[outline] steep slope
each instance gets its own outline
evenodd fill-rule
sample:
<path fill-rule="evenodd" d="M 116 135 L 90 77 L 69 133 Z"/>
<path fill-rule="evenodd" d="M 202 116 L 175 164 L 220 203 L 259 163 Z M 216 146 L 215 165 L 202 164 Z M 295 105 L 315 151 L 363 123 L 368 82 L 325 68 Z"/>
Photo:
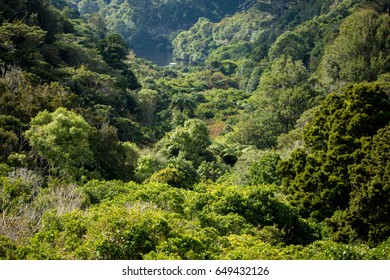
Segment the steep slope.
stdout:
<path fill-rule="evenodd" d="M 225 16 L 229 14 L 234 14 L 243 1 L 238 0 L 226 1 L 217 0 L 209 1 L 200 1 L 188 0 L 184 1 L 172 0 L 147 1 L 129 0 L 83 0 L 79 1 L 67 1 L 77 5 L 82 16 L 89 16 L 96 14 L 106 22 L 108 30 L 120 34 L 131 48 L 156 48 L 163 49 L 170 48 L 171 33 L 183 29 L 188 29 L 201 17 L 206 17 L 214 21 L 220 20 Z"/>

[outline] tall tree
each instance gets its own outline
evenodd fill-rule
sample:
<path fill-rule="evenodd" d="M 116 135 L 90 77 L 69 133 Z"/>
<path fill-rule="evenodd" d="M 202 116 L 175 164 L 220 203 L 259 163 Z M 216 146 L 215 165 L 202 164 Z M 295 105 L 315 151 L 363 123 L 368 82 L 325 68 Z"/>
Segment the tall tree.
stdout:
<path fill-rule="evenodd" d="M 380 14 L 372 10 L 360 10 L 345 19 L 340 28 L 340 33 L 332 45 L 328 46 L 325 51 L 322 61 L 319 68 L 320 82 L 324 85 L 326 89 L 331 89 L 338 85 L 343 86 L 347 83 L 352 83 L 364 81 L 375 81 L 380 74 L 390 71 L 390 56 L 388 55 L 390 50 L 390 16 L 387 14 Z"/>
<path fill-rule="evenodd" d="M 294 61 L 289 57 L 282 57 L 274 60 L 270 70 L 261 76 L 259 88 L 250 99 L 251 108 L 236 127 L 236 131 L 233 136 L 233 140 L 237 141 L 243 144 L 248 144 L 255 145 L 259 148 L 270 148 L 275 144 L 277 136 L 282 133 L 286 133 L 294 128 L 296 122 L 303 112 L 315 105 L 315 98 L 316 94 L 309 80 L 309 73 L 301 61 Z"/>
<path fill-rule="evenodd" d="M 279 166 L 279 171 L 283 179 L 283 185 L 285 190 L 289 195 L 291 201 L 299 210 L 304 217 L 311 217 L 320 221 L 332 216 L 335 211 L 348 209 L 350 196 L 353 189 L 353 183 L 349 178 L 349 170 L 352 165 L 360 162 L 365 155 L 361 152 L 362 144 L 376 134 L 378 129 L 386 126 L 390 119 L 390 102 L 385 92 L 375 85 L 367 84 L 358 84 L 347 88 L 342 95 L 331 94 L 322 103 L 310 124 L 304 130 L 304 139 L 306 146 L 306 150 L 301 149 L 294 152 L 289 160 L 282 162 Z"/>
<path fill-rule="evenodd" d="M 368 139 L 364 141 L 361 153 L 363 157 L 361 161 L 351 166 L 349 170 L 352 187 L 350 198 L 349 208 L 332 218 L 329 223 L 333 228 L 336 240 L 346 242 L 353 242 L 357 240 L 368 241 L 371 245 L 375 245 L 382 241 L 387 239 L 390 233 L 390 223 L 388 219 L 390 212 L 390 125 L 388 125 L 384 128 L 379 130 L 372 140 Z"/>
<path fill-rule="evenodd" d="M 92 132 L 92 128 L 88 124 L 82 117 L 73 112 L 59 107 L 55 112 L 51 113 L 45 110 L 39 113 L 36 117 L 31 120 L 31 128 L 25 133 L 31 145 L 38 153 L 42 157 L 48 161 L 52 172 L 57 173 L 65 177 L 74 178 L 78 178 L 85 173 L 84 167 L 93 163 L 93 153 L 91 149 L 89 140 Z"/>
<path fill-rule="evenodd" d="M 158 144 L 161 153 L 169 159 L 171 159 L 179 157 L 192 162 L 196 168 L 200 165 L 202 161 L 208 161 L 212 154 L 207 150 L 211 143 L 206 124 L 202 121 L 198 119 L 191 119 L 186 121 L 182 127 L 178 127 L 163 138 Z"/>

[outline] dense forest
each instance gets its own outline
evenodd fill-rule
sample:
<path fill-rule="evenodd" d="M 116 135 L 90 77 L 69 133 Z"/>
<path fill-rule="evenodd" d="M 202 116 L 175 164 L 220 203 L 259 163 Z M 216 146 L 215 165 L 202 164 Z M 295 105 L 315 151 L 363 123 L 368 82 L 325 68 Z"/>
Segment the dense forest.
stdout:
<path fill-rule="evenodd" d="M 230 259 L 390 259 L 390 13 L 388 0 L 254 0 L 247 1 L 103 0 L 0 0 L 0 259 L 163 259 L 190 260 Z M 133 48 L 169 49 L 181 63 L 159 66 L 135 54 Z"/>
<path fill-rule="evenodd" d="M 222 0 L 215 0 L 211 1 L 201 0 L 114 0 L 74 0 L 72 1 L 66 1 L 73 7 L 77 9 L 81 16 L 91 16 L 104 21 L 103 25 L 110 31 L 120 35 L 131 48 L 148 48 L 171 49 L 171 41 L 180 30 L 184 30 L 190 28 L 201 17 L 206 17 L 211 20 L 216 21 L 221 20 L 224 16 L 234 14 L 236 10 L 246 7 L 244 2 L 251 2 L 253 1 L 232 0 L 228 1 Z"/>

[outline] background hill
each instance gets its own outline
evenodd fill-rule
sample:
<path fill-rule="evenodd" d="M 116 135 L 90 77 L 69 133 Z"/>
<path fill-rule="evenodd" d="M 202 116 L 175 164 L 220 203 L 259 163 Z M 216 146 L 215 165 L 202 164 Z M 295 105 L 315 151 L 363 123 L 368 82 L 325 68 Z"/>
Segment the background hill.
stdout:
<path fill-rule="evenodd" d="M 168 49 L 171 47 L 170 42 L 172 38 L 179 30 L 188 29 L 201 17 L 206 17 L 213 21 L 218 21 L 225 16 L 234 14 L 244 2 L 239 0 L 223 1 L 216 0 L 212 1 L 198 1 L 188 0 L 184 1 L 172 0 L 160 0 L 156 1 L 150 0 L 143 1 L 133 0 L 116 0 L 112 1 L 94 0 L 83 0 L 79 1 L 67 1 L 76 7 L 82 16 L 87 16 L 94 15 L 100 17 L 105 23 L 109 31 L 120 34 L 130 48 L 147 48 Z"/>

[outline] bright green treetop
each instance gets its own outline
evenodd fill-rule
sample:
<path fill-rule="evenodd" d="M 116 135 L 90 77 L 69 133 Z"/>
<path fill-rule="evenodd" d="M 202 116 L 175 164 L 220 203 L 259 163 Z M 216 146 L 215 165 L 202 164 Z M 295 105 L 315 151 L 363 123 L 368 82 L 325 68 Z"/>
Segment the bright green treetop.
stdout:
<path fill-rule="evenodd" d="M 51 113 L 45 110 L 39 113 L 31 122 L 31 128 L 25 133 L 31 145 L 38 153 L 41 157 L 48 161 L 53 171 L 58 172 L 62 175 L 71 177 L 83 174 L 83 166 L 93 163 L 93 154 L 90 147 L 89 138 L 92 132 L 92 128 L 88 124 L 82 117 L 73 112 L 59 107 L 55 112 Z"/>

